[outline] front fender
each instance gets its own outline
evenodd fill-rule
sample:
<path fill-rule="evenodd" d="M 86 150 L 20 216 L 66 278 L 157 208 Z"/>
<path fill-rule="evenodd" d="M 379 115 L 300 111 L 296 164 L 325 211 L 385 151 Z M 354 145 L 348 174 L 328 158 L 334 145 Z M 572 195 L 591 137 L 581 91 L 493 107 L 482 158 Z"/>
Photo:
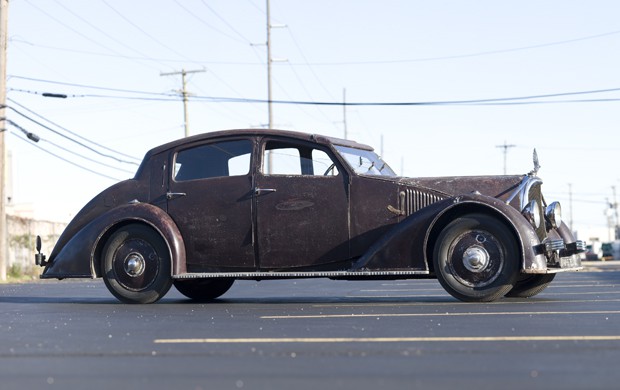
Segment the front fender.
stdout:
<path fill-rule="evenodd" d="M 144 203 L 132 203 L 116 207 L 94 219 L 72 236 L 59 250 L 56 256 L 52 257 L 40 278 L 94 278 L 100 276 L 99 263 L 103 248 L 108 237 L 119 227 L 131 222 L 141 222 L 150 226 L 161 234 L 167 244 L 172 262 L 172 270 L 173 274 L 185 273 L 185 246 L 179 230 L 168 214 L 158 207 Z M 57 251 L 56 247 L 53 252 Z"/>
<path fill-rule="evenodd" d="M 474 212 L 480 212 L 494 215 L 504 221 L 511 229 L 515 233 L 520 251 L 521 265 L 522 270 L 546 270 L 546 260 L 544 256 L 536 252 L 535 248 L 540 242 L 536 232 L 518 210 L 498 199 L 478 194 L 469 194 L 439 201 L 412 214 L 395 226 L 379 240 L 353 265 L 352 269 L 380 269 L 391 268 L 424 270 L 432 272 L 432 259 L 435 240 L 441 231 L 448 223 L 462 215 Z"/>

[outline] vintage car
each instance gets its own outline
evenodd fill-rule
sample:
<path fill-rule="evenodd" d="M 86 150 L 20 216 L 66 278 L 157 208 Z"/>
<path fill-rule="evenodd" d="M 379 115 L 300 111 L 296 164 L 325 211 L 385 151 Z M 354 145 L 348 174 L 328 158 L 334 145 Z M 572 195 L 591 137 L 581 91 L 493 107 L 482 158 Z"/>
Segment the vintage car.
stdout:
<path fill-rule="evenodd" d="M 163 297 L 173 284 L 182 294 L 194 300 L 207 301 L 223 295 L 237 279 L 258 280 L 289 278 L 322 278 L 354 280 L 437 278 L 448 293 L 463 301 L 492 301 L 504 297 L 532 297 L 546 288 L 558 272 L 580 270 L 585 243 L 576 240 L 561 219 L 561 204 L 544 200 L 536 157 L 534 170 L 526 175 L 428 178 L 401 178 L 368 146 L 344 139 L 279 130 L 230 130 L 197 135 L 156 147 L 147 153 L 134 178 L 117 183 L 96 196 L 75 217 L 57 241 L 48 261 L 37 243 L 36 263 L 45 267 L 41 278 L 102 278 L 113 296 L 126 303 L 152 303 Z"/>

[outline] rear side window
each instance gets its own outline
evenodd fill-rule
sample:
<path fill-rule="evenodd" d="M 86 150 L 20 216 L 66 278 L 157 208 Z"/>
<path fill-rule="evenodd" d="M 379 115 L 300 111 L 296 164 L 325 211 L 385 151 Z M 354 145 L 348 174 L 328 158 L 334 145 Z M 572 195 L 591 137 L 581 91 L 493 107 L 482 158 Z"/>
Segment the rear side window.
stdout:
<path fill-rule="evenodd" d="M 185 181 L 220 177 L 248 175 L 250 168 L 252 145 L 249 140 L 220 142 L 207 144 L 180 151 L 176 155 L 174 167 L 174 181 Z"/>

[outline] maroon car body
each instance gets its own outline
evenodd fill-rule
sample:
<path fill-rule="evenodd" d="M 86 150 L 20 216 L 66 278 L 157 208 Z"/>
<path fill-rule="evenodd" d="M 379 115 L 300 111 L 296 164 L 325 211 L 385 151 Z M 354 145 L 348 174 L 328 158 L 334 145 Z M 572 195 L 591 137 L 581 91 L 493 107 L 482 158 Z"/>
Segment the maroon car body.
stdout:
<path fill-rule="evenodd" d="M 545 203 L 536 170 L 525 175 L 427 178 L 399 178 L 369 147 L 352 141 L 302 133 L 274 130 L 231 130 L 197 135 L 156 147 L 147 153 L 134 178 L 115 184 L 92 199 L 70 222 L 47 259 L 38 251 L 36 263 L 45 267 L 41 278 L 103 278 L 110 291 L 121 301 L 132 303 L 155 303 L 174 284 L 184 295 L 197 300 L 212 300 L 227 291 L 236 279 L 263 279 L 325 277 L 335 279 L 407 279 L 436 277 L 451 295 L 465 301 L 490 301 L 506 296 L 528 297 L 537 294 L 549 284 L 557 272 L 581 269 L 578 255 L 586 245 L 576 240 L 561 220 L 559 203 Z"/>

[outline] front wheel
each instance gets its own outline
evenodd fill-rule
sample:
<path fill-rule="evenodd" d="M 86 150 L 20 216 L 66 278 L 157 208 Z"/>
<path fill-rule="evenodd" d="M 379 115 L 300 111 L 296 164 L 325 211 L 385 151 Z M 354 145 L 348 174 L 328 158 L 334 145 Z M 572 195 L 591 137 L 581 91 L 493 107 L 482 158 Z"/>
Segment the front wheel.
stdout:
<path fill-rule="evenodd" d="M 168 247 L 162 236 L 150 227 L 142 224 L 130 224 L 122 227 L 112 234 L 103 249 L 101 266 L 104 282 L 111 293 L 119 300 L 126 303 L 139 303 L 143 304 L 156 302 L 166 294 L 172 285 L 171 270 L 171 260 Z"/>
<path fill-rule="evenodd" d="M 473 302 L 488 302 L 496 300 L 502 297 L 512 289 L 518 276 L 519 254 L 517 242 L 513 233 L 503 222 L 492 216 L 481 214 L 467 214 L 456 219 L 447 225 L 440 233 L 435 244 L 433 256 L 433 263 L 435 272 L 440 283 L 446 291 L 459 300 Z"/>

